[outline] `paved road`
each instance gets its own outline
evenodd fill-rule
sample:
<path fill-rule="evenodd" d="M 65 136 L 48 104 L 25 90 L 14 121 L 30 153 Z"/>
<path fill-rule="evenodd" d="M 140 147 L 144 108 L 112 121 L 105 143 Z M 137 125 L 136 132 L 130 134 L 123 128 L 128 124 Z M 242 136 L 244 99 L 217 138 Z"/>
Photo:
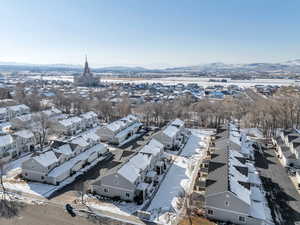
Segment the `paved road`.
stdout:
<path fill-rule="evenodd" d="M 261 171 L 261 176 L 266 190 L 272 194 L 267 198 L 270 200 L 272 209 L 280 212 L 283 221 L 277 224 L 289 225 L 293 225 L 300 224 L 300 196 L 296 190 L 292 182 L 289 178 L 285 170 L 280 163 L 277 158 L 273 149 L 269 148 L 264 150 L 264 155 L 257 153 L 256 158 L 257 160 L 256 165 L 259 171 Z"/>
<path fill-rule="evenodd" d="M 80 216 L 72 217 L 64 210 L 60 207 L 58 207 L 51 205 L 26 205 L 22 210 L 21 208 L 19 215 L 16 217 L 9 219 L 0 218 L 0 224 L 3 225 L 101 225 L 124 225 L 128 223 L 121 222 L 106 218 L 101 218 L 97 220 L 91 217 L 89 218 L 82 217 Z"/>

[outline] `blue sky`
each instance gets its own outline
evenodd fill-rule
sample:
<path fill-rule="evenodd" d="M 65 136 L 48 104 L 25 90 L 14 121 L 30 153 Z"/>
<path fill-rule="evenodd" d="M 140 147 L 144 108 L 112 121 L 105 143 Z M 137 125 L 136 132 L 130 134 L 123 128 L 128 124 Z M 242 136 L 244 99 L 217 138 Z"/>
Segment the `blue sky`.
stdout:
<path fill-rule="evenodd" d="M 271 62 L 300 58 L 300 1 L 295 0 L 169 0 L 46 0 L 0 0 L 0 61 L 7 61 L 50 64 L 55 63 L 82 64 L 86 53 L 92 66 L 127 65 L 140 65 L 149 67 L 191 65 L 212 62 L 241 63 L 266 61 Z"/>

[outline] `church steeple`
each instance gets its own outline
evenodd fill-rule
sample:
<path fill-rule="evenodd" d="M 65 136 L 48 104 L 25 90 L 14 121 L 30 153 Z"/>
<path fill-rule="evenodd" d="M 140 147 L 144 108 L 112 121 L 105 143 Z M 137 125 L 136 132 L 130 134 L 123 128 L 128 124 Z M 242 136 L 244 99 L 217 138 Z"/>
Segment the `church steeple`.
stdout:
<path fill-rule="evenodd" d="M 85 56 L 85 60 L 84 73 L 82 74 L 86 75 L 90 74 L 90 70 L 88 65 L 87 56 L 86 54 Z"/>

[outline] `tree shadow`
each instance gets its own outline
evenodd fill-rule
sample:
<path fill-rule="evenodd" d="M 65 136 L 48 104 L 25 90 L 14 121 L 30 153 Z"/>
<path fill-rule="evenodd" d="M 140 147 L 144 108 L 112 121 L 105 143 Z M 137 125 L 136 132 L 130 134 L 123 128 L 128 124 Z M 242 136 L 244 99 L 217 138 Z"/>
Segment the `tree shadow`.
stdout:
<path fill-rule="evenodd" d="M 258 168 L 264 169 L 268 169 L 270 164 L 277 164 L 272 161 L 267 158 L 274 158 L 274 156 L 266 152 L 264 152 L 264 154 L 259 153 L 261 152 L 255 151 L 255 167 Z"/>
<path fill-rule="evenodd" d="M 283 221 L 282 220 L 280 224 L 278 221 L 273 221 L 277 224 L 293 225 L 297 223 L 296 222 L 300 221 L 300 212 L 293 209 L 288 203 L 288 202 L 293 201 L 298 201 L 292 196 L 291 196 L 284 191 L 278 184 L 273 182 L 271 178 L 266 178 L 268 177 L 261 176 L 261 178 L 264 188 L 267 193 L 266 197 L 267 197 L 269 208 L 270 206 L 272 217 L 276 218 L 275 212 L 279 212 L 281 214 Z"/>
<path fill-rule="evenodd" d="M 130 225 L 130 223 L 127 223 L 122 221 L 118 221 L 111 218 L 106 217 L 102 217 L 94 214 L 88 214 L 86 218 L 88 221 L 98 225 L 103 225 L 107 224 L 112 225 Z"/>
<path fill-rule="evenodd" d="M 11 201 L 4 199 L 5 200 L 0 200 L 0 218 L 2 218 L 9 219 L 14 217 L 19 216 L 21 210 L 26 207 L 26 204 L 18 201 Z"/>

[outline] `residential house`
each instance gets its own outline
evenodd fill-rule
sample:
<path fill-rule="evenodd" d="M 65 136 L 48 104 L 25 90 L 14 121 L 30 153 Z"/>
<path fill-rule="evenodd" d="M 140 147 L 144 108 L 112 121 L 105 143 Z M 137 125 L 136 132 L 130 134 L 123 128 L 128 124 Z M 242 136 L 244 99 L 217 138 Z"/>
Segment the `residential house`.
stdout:
<path fill-rule="evenodd" d="M 95 112 L 89 111 L 91 112 L 87 112 L 80 115 L 81 118 L 83 118 L 84 122 L 88 128 L 95 127 L 98 125 L 98 121 L 97 114 Z"/>
<path fill-rule="evenodd" d="M 91 189 L 93 193 L 108 197 L 115 198 L 119 198 L 128 201 L 136 201 L 140 203 L 146 200 L 151 194 L 155 188 L 157 184 L 157 176 L 163 172 L 165 168 L 164 160 L 162 157 L 163 145 L 156 140 L 151 140 L 148 144 L 143 147 L 139 152 L 122 165 L 117 170 L 103 176 L 99 178 L 91 184 Z"/>
<path fill-rule="evenodd" d="M 27 160 L 22 163 L 22 175 L 25 179 L 33 181 L 43 182 L 55 185 L 58 185 L 65 180 L 70 177 L 82 170 L 85 171 L 95 164 L 101 160 L 105 158 L 108 151 L 106 145 L 99 143 L 87 149 L 82 150 L 77 144 L 56 141 L 51 145 L 51 149 L 45 152 L 36 152 Z"/>
<path fill-rule="evenodd" d="M 61 130 L 61 132 L 65 135 L 71 136 L 79 133 L 85 130 L 86 128 L 85 124 L 82 118 L 78 117 L 79 116 L 76 116 L 57 121 L 57 129 Z"/>
<path fill-rule="evenodd" d="M 4 136 L 0 136 L 0 158 L 5 160 L 6 161 L 7 161 L 14 157 L 18 154 L 16 147 L 15 142 L 12 136 L 10 135 L 2 135 Z"/>
<path fill-rule="evenodd" d="M 36 141 L 34 135 L 32 131 L 28 130 L 24 129 L 26 130 L 21 130 L 16 132 L 13 134 L 11 135 L 14 137 L 16 145 L 17 151 L 18 149 L 18 154 L 22 153 L 23 152 L 33 151 L 36 144 Z"/>
<path fill-rule="evenodd" d="M 7 107 L 8 115 L 9 120 L 10 120 L 15 117 L 27 114 L 31 113 L 30 112 L 30 108 L 27 106 L 23 104 L 21 104 L 19 105 L 11 106 Z"/>
<path fill-rule="evenodd" d="M 57 120 L 66 119 L 66 115 L 62 113 L 62 111 L 54 107 L 51 108 L 46 110 L 41 111 L 42 115 L 43 115 L 50 120 L 55 120 L 53 121 Z"/>
<path fill-rule="evenodd" d="M 215 146 L 208 162 L 207 172 L 207 176 L 202 177 L 201 183 L 205 185 L 198 189 L 198 195 L 203 197 L 203 206 L 206 212 L 206 216 L 210 219 L 237 224 L 262 225 L 269 224 L 273 224 L 271 213 L 267 203 L 258 173 L 252 163 L 238 151 L 232 150 L 229 144 L 230 137 L 229 136 L 228 131 L 223 131 L 221 135 L 217 134 L 215 141 Z"/>
<path fill-rule="evenodd" d="M 277 156 L 282 164 L 287 167 L 288 166 L 297 167 L 295 168 L 300 168 L 300 133 L 295 129 L 285 129 L 287 130 L 282 130 L 278 136 L 272 139 L 273 143 L 275 146 L 277 154 Z"/>
<path fill-rule="evenodd" d="M 125 117 L 111 123 L 105 126 L 101 127 L 97 130 L 97 134 L 99 135 L 101 140 L 107 142 L 115 144 L 120 144 L 133 135 L 139 130 L 142 125 L 139 121 L 138 117 L 134 115 L 129 115 Z"/>
<path fill-rule="evenodd" d="M 185 142 L 190 134 L 188 130 L 184 128 L 184 122 L 178 119 L 175 120 L 170 122 L 165 129 L 154 135 L 154 139 L 158 140 L 160 142 L 164 145 L 166 149 L 175 150 L 177 150 L 183 142 Z"/>
<path fill-rule="evenodd" d="M 26 128 L 29 124 L 33 123 L 34 117 L 35 114 L 31 113 L 27 114 L 25 114 L 20 116 L 14 117 L 16 118 L 11 119 L 10 124 L 11 122 L 11 128 L 14 129 L 21 129 L 19 128 L 23 129 Z"/>

